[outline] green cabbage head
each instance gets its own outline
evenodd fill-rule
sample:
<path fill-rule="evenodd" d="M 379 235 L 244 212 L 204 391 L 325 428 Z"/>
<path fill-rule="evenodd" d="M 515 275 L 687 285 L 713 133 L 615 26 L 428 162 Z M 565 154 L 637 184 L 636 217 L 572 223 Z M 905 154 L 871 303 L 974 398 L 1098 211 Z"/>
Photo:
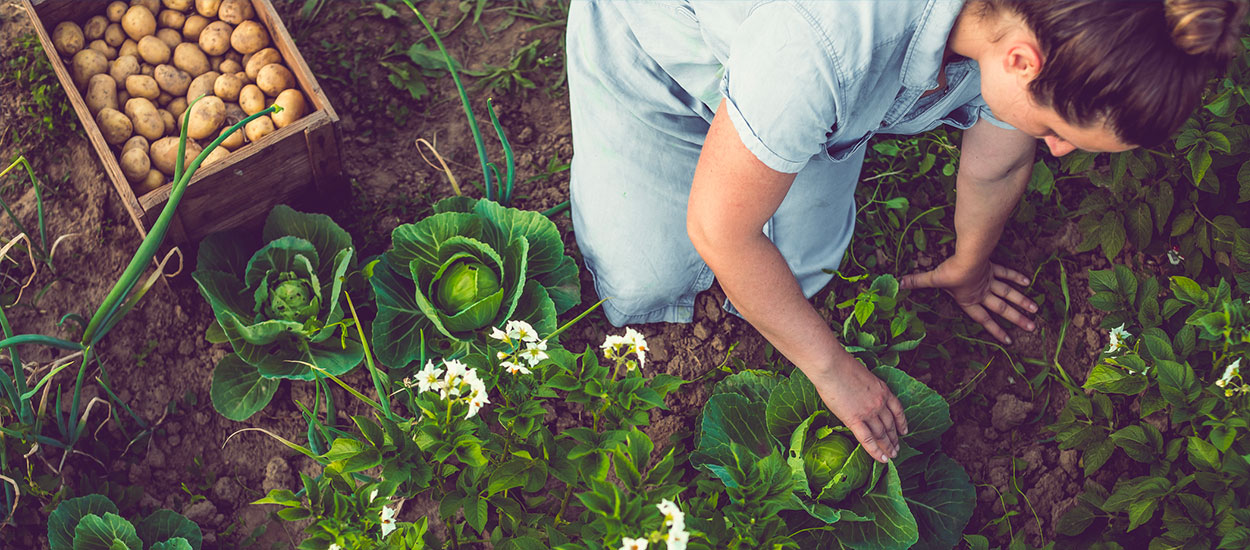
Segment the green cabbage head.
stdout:
<path fill-rule="evenodd" d="M 503 207 L 493 201 L 454 197 L 435 204 L 435 214 L 413 223 L 399 226 L 392 232 L 392 246 L 373 267 L 369 278 L 377 297 L 378 313 L 373 324 L 373 345 L 380 360 L 387 365 L 401 368 L 420 356 L 422 344 L 447 347 L 483 341 L 490 327 L 502 327 L 508 320 L 522 320 L 531 324 L 542 336 L 556 329 L 556 316 L 577 304 L 581 298 L 576 262 L 566 252 L 556 225 L 540 213 Z"/>
<path fill-rule="evenodd" d="M 210 340 L 231 343 L 234 353 L 223 358 L 215 368 L 210 395 L 217 410 L 232 420 L 242 420 L 264 407 L 272 397 L 280 378 L 310 380 L 315 376 L 308 363 L 337 376 L 345 373 L 363 362 L 363 346 L 351 337 L 355 329 L 342 336 L 345 303 L 341 303 L 345 276 L 355 267 L 355 253 L 350 236 L 327 216 L 297 212 L 283 205 L 272 210 L 261 232 L 236 231 L 211 235 L 204 239 L 198 251 L 196 271 L 191 275 L 213 310 L 217 323 L 210 331 Z"/>
<path fill-rule="evenodd" d="M 872 468 L 871 460 L 867 460 L 867 453 L 854 453 L 858 444 L 851 439 L 835 432 L 808 444 L 802 458 L 810 487 L 813 493 L 819 495 L 820 500 L 835 503 L 845 498 L 849 492 L 863 485 L 867 480 Z"/>

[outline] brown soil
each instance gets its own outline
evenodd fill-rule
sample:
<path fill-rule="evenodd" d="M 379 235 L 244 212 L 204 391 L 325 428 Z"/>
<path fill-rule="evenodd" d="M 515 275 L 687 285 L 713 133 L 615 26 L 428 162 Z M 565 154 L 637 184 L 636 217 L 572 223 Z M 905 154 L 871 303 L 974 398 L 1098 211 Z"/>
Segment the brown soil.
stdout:
<path fill-rule="evenodd" d="M 61 456 L 47 451 L 31 468 L 62 478 L 67 495 L 97 490 L 101 480 L 143 488 L 134 511 L 165 507 L 185 513 L 205 529 L 205 548 L 234 548 L 263 528 L 251 548 L 287 547 L 298 540 L 298 526 L 271 520 L 269 509 L 247 504 L 271 488 L 294 486 L 297 472 L 316 474 L 316 465 L 256 431 L 229 437 L 242 428 L 261 428 L 299 442 L 306 426 L 294 401 L 311 402 L 308 385 L 283 384 L 271 405 L 245 423 L 230 422 L 212 410 L 208 394 L 212 365 L 228 352 L 226 346 L 208 344 L 204 336 L 213 314 L 185 274 L 156 289 L 108 336 L 99 352 L 115 393 L 155 430 L 153 436 L 133 439 L 97 408 L 87 420 L 97 440 L 58 468 Z M 372 60 L 394 42 L 401 51 L 424 34 L 410 16 L 386 20 L 356 2 L 328 2 L 316 25 L 299 23 L 299 1 L 277 1 L 277 6 L 342 119 L 342 164 L 353 191 L 352 203 L 329 211 L 369 255 L 383 251 L 392 228 L 427 213 L 429 201 L 452 194 L 444 174 L 424 163 L 413 142 L 422 137 L 434 142 L 464 186 L 478 171 L 476 154 L 449 77 L 426 79 L 432 95 L 417 101 L 387 82 L 387 69 Z M 1061 453 L 1042 428 L 1065 404 L 1062 390 L 1033 394 L 1000 353 L 964 345 L 951 333 L 933 325 L 925 345 L 946 341 L 956 360 L 917 375 L 946 395 L 971 383 L 976 389 L 951 407 L 956 424 L 944 441 L 946 450 L 967 469 L 978 489 L 978 507 L 967 532 L 985 534 L 1000 545 L 1010 537 L 991 523 L 1004 514 L 998 494 L 1013 491 L 1012 458 L 1028 463 L 1013 473 L 1030 506 L 1018 505 L 1011 530 L 1028 534 L 1031 544 L 1053 539 L 1054 521 L 1071 505 L 1083 478 L 1072 453 Z M 56 324 L 66 312 L 88 315 L 103 298 L 140 241 L 85 138 L 73 134 L 54 143 L 39 141 L 35 132 L 21 142 L 0 141 L 0 160 L 26 153 L 45 182 L 55 182 L 55 195 L 48 200 L 48 235 L 71 235 L 56 253 L 55 272 L 41 271 L 22 304 L 7 311 L 17 332 L 75 337 L 75 329 Z M 485 97 L 493 93 L 501 120 L 517 151 L 518 183 L 517 208 L 548 209 L 567 199 L 567 171 L 542 177 L 552 157 L 566 163 L 572 154 L 567 104 L 558 63 L 528 75 L 539 87 L 525 92 L 476 92 L 475 105 L 491 156 L 503 158 L 485 117 Z M 699 297 L 694 324 L 639 326 L 653 348 L 647 364 L 658 371 L 698 380 L 732 354 L 751 366 L 764 362 L 765 342 L 747 323 L 719 309 L 723 296 L 717 288 Z M 479 29 L 467 21 L 446 39 L 452 54 L 472 68 L 506 65 L 514 51 L 539 38 L 541 55 L 562 56 L 560 24 L 532 31 L 533 23 L 519 20 L 499 31 L 507 16 L 502 8 L 485 12 Z M 1080 298 L 1058 361 L 1079 381 L 1103 344 L 1097 326 L 1098 315 Z M 708 384 L 691 384 L 669 398 L 670 412 L 655 412 L 649 432 L 657 442 L 688 437 L 708 395 Z M 42 548 L 47 499 L 25 498 L 15 527 L 0 528 L 0 538 L 14 548 Z M 1018 335 L 1009 360 L 1052 357 L 1061 319 L 1044 316 L 1039 336 Z M 11 39 L 31 30 L 17 0 L 0 0 L 0 60 L 13 55 Z M 19 111 L 30 100 L 21 88 L 0 80 L 0 110 L 5 126 L 31 124 Z M 598 312 L 585 319 L 564 340 L 570 350 L 596 344 L 612 329 Z M 1055 250 L 1071 252 L 1072 241 L 1062 234 L 1037 243 L 1021 238 L 1004 245 L 1031 252 L 1026 261 L 1038 263 Z M 1087 289 L 1084 273 L 1101 261 L 1084 254 L 1068 270 L 1072 289 Z M 914 294 L 914 299 L 931 300 L 942 318 L 957 319 L 963 315 L 938 293 Z M 454 2 L 430 7 L 441 29 L 460 15 Z M 32 209 L 30 196 L 12 190 L 3 196 L 23 216 Z M 32 348 L 22 358 L 42 366 L 55 358 L 49 351 Z M 59 392 L 72 387 L 72 368 L 57 378 Z M 573 249 L 568 216 L 554 218 Z M 983 377 L 963 365 L 992 361 Z M 595 302 L 584 274 L 583 304 Z M 88 384 L 85 400 L 102 395 L 96 384 Z M 0 234 L 13 235 L 8 218 L 2 218 Z M 580 418 L 559 418 L 557 424 L 580 424 Z M 539 8 L 552 8 L 555 2 L 532 2 Z M 408 109 L 401 124 L 393 114 Z"/>

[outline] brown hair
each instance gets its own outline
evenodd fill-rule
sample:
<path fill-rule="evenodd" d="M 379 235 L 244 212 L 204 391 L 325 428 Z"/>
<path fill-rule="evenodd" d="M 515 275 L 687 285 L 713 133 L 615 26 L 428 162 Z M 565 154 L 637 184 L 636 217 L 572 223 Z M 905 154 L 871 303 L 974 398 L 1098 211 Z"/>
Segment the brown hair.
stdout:
<path fill-rule="evenodd" d="M 1177 130 L 1193 111 L 1212 72 L 1226 67 L 1230 58 L 1243 51 L 1240 39 L 1248 5 L 1247 0 L 1168 0 L 1140 1 L 1093 0 L 983 0 L 988 12 L 1004 8 L 1020 16 L 1037 37 L 1044 61 L 1041 71 L 1029 86 L 1035 101 L 1055 109 L 1067 122 L 1084 126 L 1104 121 L 1124 143 L 1148 146 L 1160 142 Z"/>

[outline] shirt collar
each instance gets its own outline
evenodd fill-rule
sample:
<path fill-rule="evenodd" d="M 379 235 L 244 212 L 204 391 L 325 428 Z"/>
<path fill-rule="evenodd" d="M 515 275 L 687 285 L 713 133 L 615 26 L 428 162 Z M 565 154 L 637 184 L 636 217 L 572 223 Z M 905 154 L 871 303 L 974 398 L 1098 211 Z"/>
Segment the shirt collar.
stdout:
<path fill-rule="evenodd" d="M 928 90 L 938 86 L 938 76 L 949 35 L 963 7 L 964 0 L 928 0 L 903 60 L 900 75 L 902 84 L 907 88 Z"/>

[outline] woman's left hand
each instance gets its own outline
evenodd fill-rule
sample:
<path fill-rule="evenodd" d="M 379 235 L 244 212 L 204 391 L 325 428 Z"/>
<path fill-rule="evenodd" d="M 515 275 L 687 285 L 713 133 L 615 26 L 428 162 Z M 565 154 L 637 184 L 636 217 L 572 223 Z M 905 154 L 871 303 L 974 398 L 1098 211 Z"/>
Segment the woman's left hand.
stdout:
<path fill-rule="evenodd" d="M 900 281 L 900 288 L 906 289 L 929 288 L 941 288 L 951 294 L 962 309 L 974 320 L 982 325 L 997 339 L 1005 344 L 1011 344 L 1012 340 L 989 313 L 995 313 L 1023 329 L 1033 331 L 1037 325 L 1024 312 L 1037 313 L 1038 305 L 1008 283 L 1028 285 L 1029 279 L 1017 271 L 986 261 L 968 264 L 952 256 L 930 271 L 906 275 Z"/>

